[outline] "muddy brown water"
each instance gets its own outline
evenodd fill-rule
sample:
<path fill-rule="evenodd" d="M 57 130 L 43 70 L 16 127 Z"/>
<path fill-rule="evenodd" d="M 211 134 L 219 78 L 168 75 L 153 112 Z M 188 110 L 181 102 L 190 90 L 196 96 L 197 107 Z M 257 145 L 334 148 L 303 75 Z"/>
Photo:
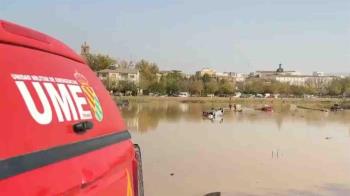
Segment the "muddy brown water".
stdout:
<path fill-rule="evenodd" d="M 350 111 L 345 111 L 333 113 L 303 110 L 290 105 L 286 105 L 276 108 L 274 112 L 263 112 L 247 108 L 241 113 L 230 111 L 225 111 L 223 118 L 211 121 L 202 117 L 202 112 L 213 107 L 222 107 L 226 105 L 189 104 L 170 102 L 161 102 L 157 103 L 143 103 L 131 104 L 121 110 L 134 142 L 139 144 L 142 148 L 145 196 L 202 196 L 212 192 L 218 192 L 222 195 L 254 196 L 267 195 L 350 195 Z"/>

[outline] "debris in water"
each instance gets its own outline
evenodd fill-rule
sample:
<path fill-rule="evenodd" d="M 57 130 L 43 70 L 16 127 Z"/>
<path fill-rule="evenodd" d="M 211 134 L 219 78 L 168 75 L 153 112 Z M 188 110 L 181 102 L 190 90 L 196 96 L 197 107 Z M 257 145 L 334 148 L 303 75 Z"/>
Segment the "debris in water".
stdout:
<path fill-rule="evenodd" d="M 331 139 L 331 137 L 325 137 L 326 141 L 327 140 Z"/>
<path fill-rule="evenodd" d="M 170 173 L 171 176 L 174 176 L 174 173 Z"/>
<path fill-rule="evenodd" d="M 211 192 L 213 193 L 208 193 L 203 196 L 221 196 L 221 192 Z"/>

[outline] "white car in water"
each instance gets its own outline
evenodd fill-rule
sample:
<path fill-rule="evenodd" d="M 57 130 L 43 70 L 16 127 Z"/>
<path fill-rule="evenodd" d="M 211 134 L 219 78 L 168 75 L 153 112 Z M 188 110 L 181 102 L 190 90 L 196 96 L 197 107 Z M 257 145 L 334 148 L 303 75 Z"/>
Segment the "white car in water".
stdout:
<path fill-rule="evenodd" d="M 187 92 L 180 92 L 178 95 L 178 97 L 189 97 L 189 93 Z"/>

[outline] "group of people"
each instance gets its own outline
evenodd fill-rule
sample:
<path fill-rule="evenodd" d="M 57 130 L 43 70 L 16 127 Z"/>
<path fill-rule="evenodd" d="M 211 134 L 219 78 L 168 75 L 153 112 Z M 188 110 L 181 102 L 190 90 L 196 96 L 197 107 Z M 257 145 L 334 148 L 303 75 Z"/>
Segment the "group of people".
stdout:
<path fill-rule="evenodd" d="M 237 104 L 233 104 L 233 106 L 230 102 L 229 107 L 229 109 L 232 110 L 232 107 L 234 111 L 238 111 L 241 112 L 242 111 L 241 106 L 242 105 Z"/>

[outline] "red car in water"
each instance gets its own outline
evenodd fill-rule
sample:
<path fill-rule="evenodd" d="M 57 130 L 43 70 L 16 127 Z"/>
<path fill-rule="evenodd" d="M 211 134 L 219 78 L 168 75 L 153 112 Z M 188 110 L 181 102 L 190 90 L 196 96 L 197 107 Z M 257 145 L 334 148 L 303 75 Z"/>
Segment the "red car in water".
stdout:
<path fill-rule="evenodd" d="M 0 85 L 1 89 L 0 98 L 0 118 L 2 128 L 0 130 L 0 189 L 1 195 L 103 195 L 126 196 L 143 196 L 141 162 L 140 149 L 132 143 L 130 135 L 122 119 L 120 112 L 103 85 L 82 58 L 64 44 L 51 37 L 31 29 L 20 26 L 0 19 Z"/>

